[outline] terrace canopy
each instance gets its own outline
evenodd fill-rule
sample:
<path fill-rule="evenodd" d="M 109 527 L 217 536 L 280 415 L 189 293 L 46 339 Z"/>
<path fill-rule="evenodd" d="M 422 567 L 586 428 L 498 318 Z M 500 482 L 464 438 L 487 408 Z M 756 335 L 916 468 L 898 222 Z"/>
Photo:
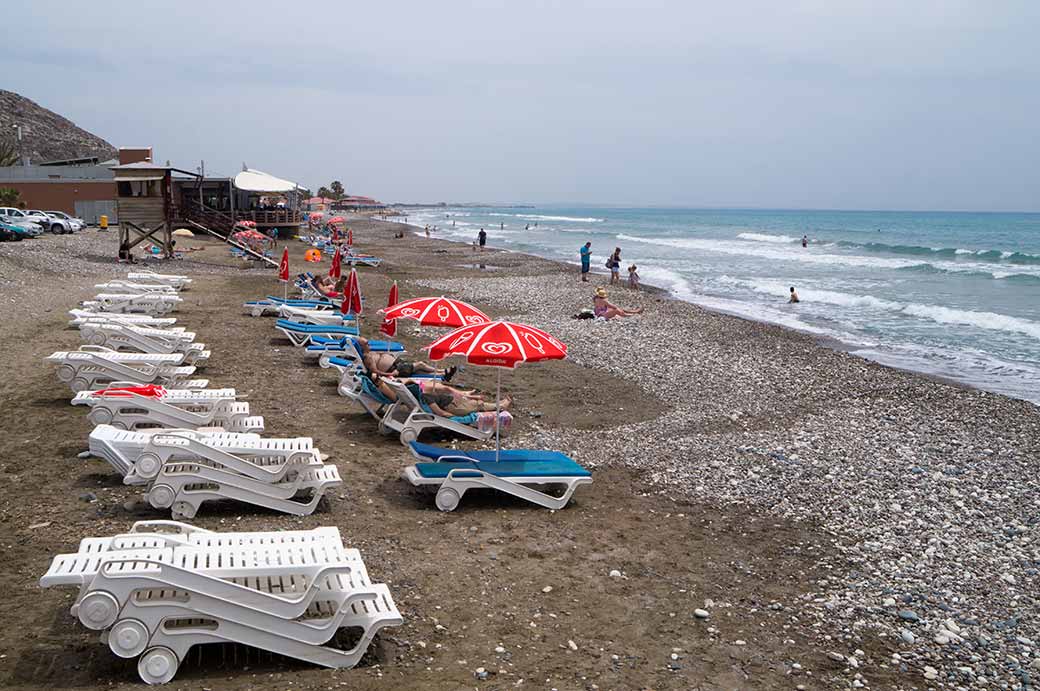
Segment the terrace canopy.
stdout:
<path fill-rule="evenodd" d="M 270 193 L 286 193 L 297 189 L 298 185 L 293 182 L 278 178 L 258 170 L 248 169 L 237 174 L 234 179 L 234 185 L 237 189 L 249 192 Z"/>

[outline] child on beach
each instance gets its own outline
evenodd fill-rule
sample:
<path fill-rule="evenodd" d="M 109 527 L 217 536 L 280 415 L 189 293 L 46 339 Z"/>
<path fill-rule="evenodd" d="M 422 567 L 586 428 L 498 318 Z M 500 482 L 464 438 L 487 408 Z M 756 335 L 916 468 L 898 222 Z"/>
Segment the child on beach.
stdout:
<path fill-rule="evenodd" d="M 634 264 L 628 268 L 628 287 L 631 289 L 639 290 L 639 276 L 637 272 L 637 266 Z"/>

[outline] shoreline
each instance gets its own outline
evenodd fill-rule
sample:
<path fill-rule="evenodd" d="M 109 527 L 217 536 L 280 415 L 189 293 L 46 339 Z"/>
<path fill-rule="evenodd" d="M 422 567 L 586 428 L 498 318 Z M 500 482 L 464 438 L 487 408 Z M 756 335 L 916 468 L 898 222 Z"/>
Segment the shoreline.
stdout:
<path fill-rule="evenodd" d="M 722 308 L 710 306 L 682 298 L 669 289 L 641 280 L 640 285 L 643 292 L 653 293 L 671 300 L 679 301 L 709 312 L 749 322 L 755 324 L 767 325 L 812 338 L 820 346 L 857 357 L 871 363 L 894 370 L 922 377 L 929 380 L 957 388 L 982 392 L 1032 404 L 1040 408 L 1040 403 L 1035 403 L 999 392 L 987 390 L 968 382 L 958 380 L 951 377 L 906 367 L 899 367 L 855 353 L 861 346 L 847 342 L 835 337 L 798 329 L 789 325 L 762 320 Z M 574 272 L 580 264 L 542 256 L 534 253 L 501 248 L 495 251 L 507 252 L 534 258 L 558 265 L 563 273 Z M 354 215 L 351 219 L 393 225 L 401 225 L 409 228 L 416 237 L 425 240 L 422 227 L 408 222 L 377 219 Z M 463 247 L 469 247 L 465 242 L 431 236 L 430 239 Z M 608 273 L 592 270 L 591 276 L 609 277 Z M 619 288 L 625 287 L 619 284 Z"/>

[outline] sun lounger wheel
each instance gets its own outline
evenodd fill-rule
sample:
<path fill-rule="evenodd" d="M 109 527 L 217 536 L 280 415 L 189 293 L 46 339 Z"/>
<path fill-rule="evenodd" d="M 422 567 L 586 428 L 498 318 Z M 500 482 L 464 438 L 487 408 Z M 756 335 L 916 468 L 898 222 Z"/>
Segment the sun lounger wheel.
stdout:
<path fill-rule="evenodd" d="M 83 391 L 88 390 L 90 386 L 89 382 L 85 378 L 79 377 L 75 377 L 70 383 L 70 387 L 72 391 L 77 393 Z"/>
<path fill-rule="evenodd" d="M 89 421 L 94 425 L 110 424 L 114 416 L 109 409 L 102 407 L 93 407 L 87 415 Z"/>
<path fill-rule="evenodd" d="M 138 672 L 143 681 L 151 685 L 167 683 L 175 676 L 179 663 L 176 654 L 168 648 L 161 646 L 156 646 L 146 651 L 141 657 L 138 663 Z"/>
<path fill-rule="evenodd" d="M 415 429 L 409 428 L 405 428 L 400 432 L 400 437 L 402 444 L 407 445 L 412 442 L 417 441 L 418 437 L 418 433 Z"/>
<path fill-rule="evenodd" d="M 135 619 L 124 619 L 115 623 L 108 632 L 108 644 L 113 653 L 119 657 L 128 658 L 136 657 L 144 651 L 149 641 L 149 631 L 143 623 Z"/>
<path fill-rule="evenodd" d="M 442 488 L 437 491 L 435 498 L 435 503 L 438 509 L 445 512 L 453 511 L 458 505 L 461 498 L 460 494 L 455 489 L 449 488 Z"/>
<path fill-rule="evenodd" d="M 146 496 L 149 504 L 155 508 L 168 508 L 172 506 L 176 495 L 172 487 L 164 484 L 157 484 L 150 488 Z"/>
<path fill-rule="evenodd" d="M 100 331 L 96 331 L 91 334 L 88 340 L 90 344 L 101 346 L 105 345 L 107 338 L 107 334 Z"/>
<path fill-rule="evenodd" d="M 147 452 L 140 455 L 134 464 L 135 473 L 139 476 L 146 479 L 153 479 L 158 475 L 163 465 L 162 460 L 154 453 Z"/>
<path fill-rule="evenodd" d="M 66 364 L 61 364 L 57 370 L 57 376 L 60 381 L 68 383 L 74 378 L 77 370 L 73 366 Z"/>
<path fill-rule="evenodd" d="M 78 606 L 77 615 L 82 624 L 90 630 L 103 630 L 110 626 L 118 617 L 119 604 L 116 598 L 108 592 L 100 591 L 93 591 L 84 596 Z"/>

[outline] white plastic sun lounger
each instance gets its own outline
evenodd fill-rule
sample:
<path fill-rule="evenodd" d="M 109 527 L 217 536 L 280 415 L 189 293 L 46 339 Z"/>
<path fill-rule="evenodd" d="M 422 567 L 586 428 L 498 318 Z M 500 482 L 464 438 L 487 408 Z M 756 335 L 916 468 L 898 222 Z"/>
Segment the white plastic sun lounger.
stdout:
<path fill-rule="evenodd" d="M 96 296 L 95 300 L 83 302 L 83 308 L 97 312 L 124 313 L 141 313 L 153 316 L 161 316 L 174 311 L 183 300 L 179 296 L 164 294 L 119 294 L 101 293 Z"/>
<path fill-rule="evenodd" d="M 80 327 L 86 324 L 101 323 L 123 323 L 146 327 L 171 329 L 176 330 L 183 330 L 183 327 L 175 327 L 177 319 L 173 317 L 155 317 L 143 314 L 122 314 L 79 309 L 73 309 L 68 312 L 73 317 L 69 322 L 69 326 Z"/>
<path fill-rule="evenodd" d="M 80 328 L 81 339 L 86 343 L 106 347 L 113 350 L 130 351 L 145 353 L 184 353 L 184 364 L 201 365 L 209 359 L 210 351 L 205 349 L 205 343 L 194 343 L 195 333 L 186 331 L 171 331 L 125 324 L 108 322 L 83 324 Z"/>
<path fill-rule="evenodd" d="M 91 391 L 78 392 L 72 401 L 73 405 L 90 405 L 88 420 L 96 425 L 110 425 L 118 429 L 137 430 L 156 427 L 190 429 L 220 427 L 229 432 L 250 433 L 259 433 L 264 431 L 264 421 L 262 416 L 251 416 L 248 402 L 236 402 L 234 389 L 218 390 L 172 390 L 160 398 L 151 397 L 134 393 L 101 394 Z M 224 396 L 214 395 L 214 391 L 224 391 Z"/>
<path fill-rule="evenodd" d="M 326 490 L 341 484 L 337 466 L 323 464 L 309 438 L 289 439 L 262 439 L 258 435 L 198 433 L 182 430 L 158 430 L 147 433 L 124 432 L 102 424 L 94 429 L 89 439 L 91 453 L 105 459 L 123 475 L 125 484 L 148 486 L 145 498 L 154 508 L 171 509 L 174 518 L 193 517 L 202 503 L 209 500 L 232 499 L 296 515 L 308 515 L 314 511 Z"/>
<path fill-rule="evenodd" d="M 192 279 L 186 276 L 181 275 L 163 274 L 147 270 L 141 270 L 134 272 L 128 272 L 127 279 L 131 281 L 143 281 L 153 283 L 161 283 L 184 289 L 185 289 L 192 283 Z"/>
<path fill-rule="evenodd" d="M 95 284 L 94 287 L 102 292 L 111 293 L 135 294 L 158 293 L 175 295 L 179 290 L 177 287 L 161 283 L 142 283 L 125 280 L 113 280 L 105 283 Z"/>
<path fill-rule="evenodd" d="M 401 443 L 406 446 L 411 442 L 418 440 L 423 432 L 434 429 L 439 429 L 472 439 L 483 440 L 490 438 L 494 433 L 493 429 L 489 431 L 481 431 L 476 428 L 430 412 L 414 396 L 404 383 L 390 378 L 382 379 L 393 389 L 397 397 L 396 402 L 389 406 L 383 415 L 378 428 L 384 434 L 395 433 L 399 434 Z"/>
<path fill-rule="evenodd" d="M 309 308 L 282 304 L 278 306 L 278 317 L 305 324 L 322 325 L 350 326 L 355 324 L 356 319 L 353 315 L 345 317 L 339 309 Z"/>
<path fill-rule="evenodd" d="M 40 582 L 42 587 L 73 586 L 81 590 L 72 611 L 89 630 L 106 630 L 102 637 L 116 655 L 130 659 L 141 655 L 137 668 L 143 680 L 152 684 L 169 682 L 192 646 L 212 642 L 238 642 L 329 667 L 351 667 L 358 662 L 380 629 L 404 623 L 385 584 L 372 584 L 358 551 L 345 549 L 339 540 L 324 532 L 316 540 L 302 538 L 300 534 L 319 531 L 291 531 L 296 534 L 284 540 L 276 533 L 205 534 L 207 545 L 192 544 L 167 547 L 58 554 Z M 326 646 L 341 627 L 361 630 L 360 641 L 349 651 Z M 148 533 L 114 538 L 148 539 Z"/>
<path fill-rule="evenodd" d="M 183 384 L 197 369 L 193 366 L 175 366 L 184 359 L 183 353 L 159 354 L 122 353 L 95 346 L 82 346 L 81 351 L 58 351 L 45 359 L 59 365 L 57 374 L 60 381 L 68 383 L 73 392 L 102 388 L 114 381 L 146 383 Z M 188 389 L 206 385 L 205 380 L 194 380 Z"/>

